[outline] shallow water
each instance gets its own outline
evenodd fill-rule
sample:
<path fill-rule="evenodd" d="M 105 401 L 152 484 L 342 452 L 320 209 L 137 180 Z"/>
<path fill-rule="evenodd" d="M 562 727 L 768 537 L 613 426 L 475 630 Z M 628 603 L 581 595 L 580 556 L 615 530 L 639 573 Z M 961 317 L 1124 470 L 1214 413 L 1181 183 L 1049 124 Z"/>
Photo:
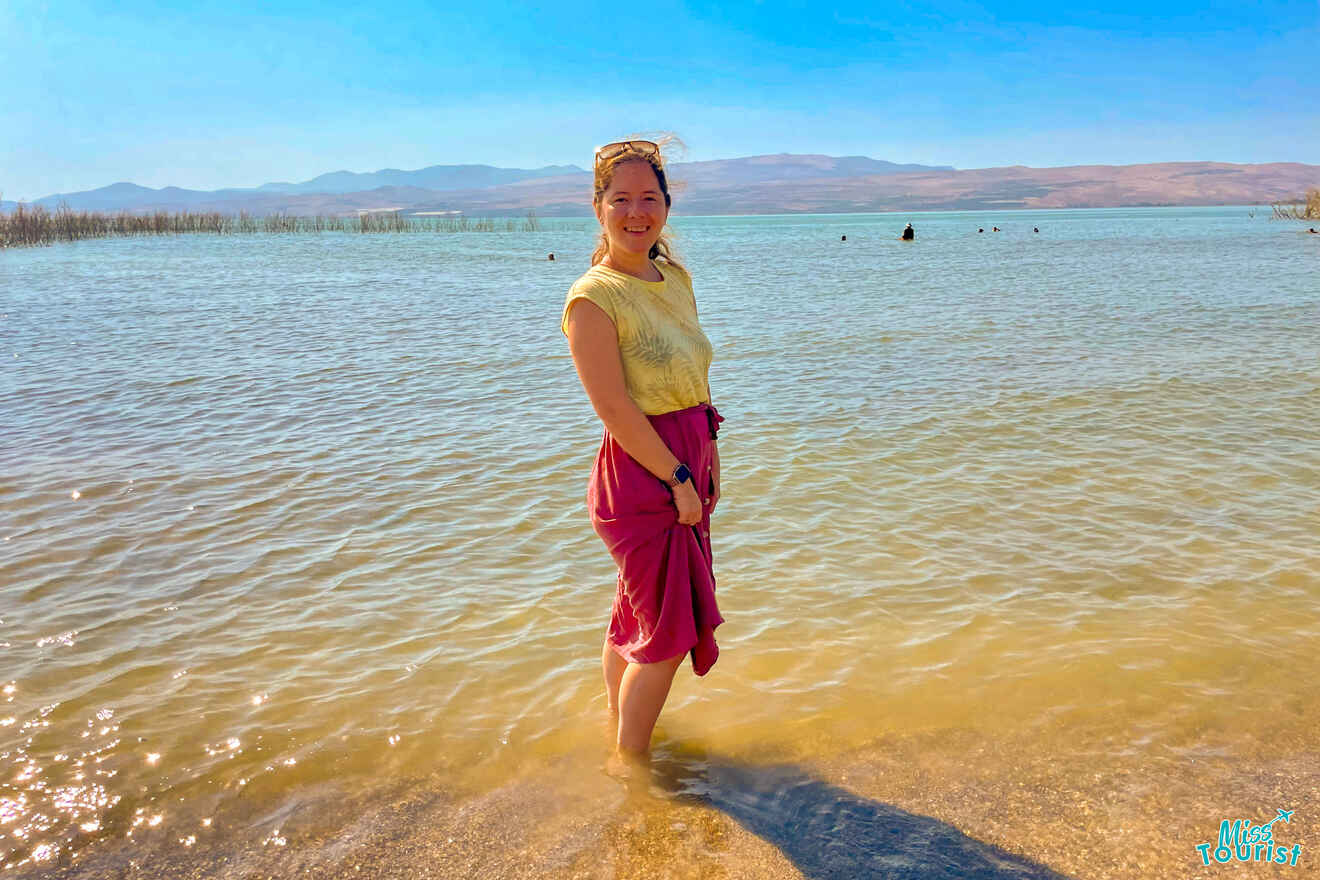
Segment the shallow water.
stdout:
<path fill-rule="evenodd" d="M 600 433 L 557 327 L 564 294 L 593 247 L 593 223 L 552 220 L 541 233 L 191 237 L 103 241 L 0 253 L 0 659 L 1 863 L 40 871 L 116 854 L 254 853 L 244 870 L 296 850 L 323 868 L 356 818 L 444 793 L 445 805 L 485 803 L 507 791 L 565 792 L 610 806 L 612 782 L 596 774 L 604 742 L 598 656 L 613 590 L 613 567 L 585 517 L 585 481 Z M 710 381 L 722 415 L 723 498 L 713 534 L 721 609 L 721 661 L 704 680 L 682 671 L 656 735 L 662 755 L 700 751 L 699 767 L 796 766 L 833 784 L 906 753 L 944 756 L 924 786 L 872 788 L 885 805 L 976 777 L 1001 795 L 1023 750 L 1054 754 L 1083 803 L 1100 803 L 1122 772 L 1184 786 L 1192 764 L 1277 768 L 1276 803 L 1241 804 L 1254 813 L 1318 802 L 1312 775 L 1320 720 L 1316 641 L 1320 633 L 1320 292 L 1317 241 L 1240 208 L 674 219 L 681 253 L 694 275 L 703 323 L 717 351 Z M 999 826 L 950 804 L 911 802 L 959 828 Z M 495 819 L 472 843 L 481 864 L 510 829 Z M 1191 820 L 1210 839 L 1230 804 L 1209 802 Z M 1160 821 L 1160 808 L 1136 800 L 1126 814 Z M 574 840 L 545 813 L 545 834 Z M 917 242 L 896 240 L 910 218 Z"/>

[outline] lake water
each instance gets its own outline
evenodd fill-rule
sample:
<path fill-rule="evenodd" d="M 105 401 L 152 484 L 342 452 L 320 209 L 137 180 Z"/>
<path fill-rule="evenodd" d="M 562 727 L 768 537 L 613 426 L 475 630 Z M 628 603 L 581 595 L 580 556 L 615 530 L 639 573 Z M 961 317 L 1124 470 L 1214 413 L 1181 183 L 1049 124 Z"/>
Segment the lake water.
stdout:
<path fill-rule="evenodd" d="M 1220 820 L 1299 811 L 1274 829 L 1278 843 L 1320 845 L 1320 238 L 1241 208 L 690 218 L 673 220 L 716 356 L 710 382 L 722 415 L 723 499 L 712 530 L 721 607 L 720 663 L 702 680 L 682 668 L 654 740 L 669 787 L 640 805 L 600 770 L 607 748 L 599 654 L 614 588 L 614 567 L 586 519 L 585 484 L 600 434 L 557 326 L 565 291 L 588 264 L 594 221 L 547 221 L 540 232 L 139 238 L 0 253 L 0 864 L 37 876 L 612 876 L 829 876 L 849 858 L 921 864 L 923 846 L 886 844 L 883 830 L 937 828 L 1073 877 L 1211 876 L 1193 846 L 1216 838 Z M 813 863 L 809 817 L 828 817 L 817 843 L 846 848 Z M 909 219 L 917 241 L 896 240 Z"/>

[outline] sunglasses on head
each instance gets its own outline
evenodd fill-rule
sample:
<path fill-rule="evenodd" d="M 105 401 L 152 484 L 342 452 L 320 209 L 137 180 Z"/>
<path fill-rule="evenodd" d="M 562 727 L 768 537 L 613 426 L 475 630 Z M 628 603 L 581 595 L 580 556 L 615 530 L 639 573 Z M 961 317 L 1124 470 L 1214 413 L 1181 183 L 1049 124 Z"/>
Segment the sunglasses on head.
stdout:
<path fill-rule="evenodd" d="M 607 161 L 620 155 L 629 150 L 639 153 L 645 157 L 657 156 L 659 152 L 659 147 L 655 142 L 644 140 L 632 140 L 612 143 L 598 148 L 595 152 L 595 162 Z"/>

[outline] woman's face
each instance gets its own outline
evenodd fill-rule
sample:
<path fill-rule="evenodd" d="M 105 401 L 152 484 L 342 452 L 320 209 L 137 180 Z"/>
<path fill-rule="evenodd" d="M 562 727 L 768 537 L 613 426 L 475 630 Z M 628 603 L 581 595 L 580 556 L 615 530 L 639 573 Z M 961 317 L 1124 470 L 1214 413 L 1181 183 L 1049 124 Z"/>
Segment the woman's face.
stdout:
<path fill-rule="evenodd" d="M 656 175 L 650 163 L 644 160 L 629 160 L 615 166 L 610 184 L 595 207 L 597 217 L 608 239 L 611 252 L 647 255 L 658 239 L 667 220 L 668 209 Z"/>

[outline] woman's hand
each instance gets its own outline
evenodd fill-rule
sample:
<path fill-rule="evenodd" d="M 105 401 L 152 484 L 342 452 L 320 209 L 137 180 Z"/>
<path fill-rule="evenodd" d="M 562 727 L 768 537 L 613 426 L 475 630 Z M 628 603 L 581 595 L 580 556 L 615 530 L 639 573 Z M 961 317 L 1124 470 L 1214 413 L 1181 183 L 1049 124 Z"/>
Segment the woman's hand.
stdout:
<path fill-rule="evenodd" d="M 678 522 L 683 525 L 696 525 L 702 520 L 702 504 L 691 479 L 685 481 L 676 487 L 672 487 L 673 499 L 678 511 Z"/>

